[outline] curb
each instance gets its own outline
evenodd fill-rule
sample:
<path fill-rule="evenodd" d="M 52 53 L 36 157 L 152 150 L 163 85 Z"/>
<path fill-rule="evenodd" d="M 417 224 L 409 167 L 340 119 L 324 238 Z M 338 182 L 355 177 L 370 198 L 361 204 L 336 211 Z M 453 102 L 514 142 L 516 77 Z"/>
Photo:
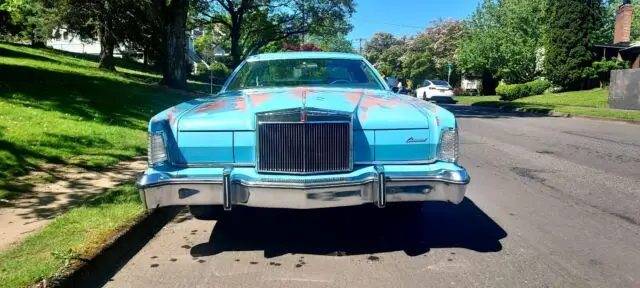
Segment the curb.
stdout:
<path fill-rule="evenodd" d="M 616 119 L 592 116 L 573 115 L 569 113 L 553 111 L 553 110 L 546 112 L 542 112 L 536 109 L 518 108 L 510 108 L 502 106 L 495 106 L 471 105 L 461 104 L 469 107 L 474 107 L 491 108 L 511 112 L 518 112 L 536 114 L 541 115 L 545 115 L 550 117 L 565 118 L 578 118 L 594 120 L 606 121 L 611 122 L 626 123 L 631 124 L 640 125 L 640 120 L 636 120 Z"/>
<path fill-rule="evenodd" d="M 156 209 L 150 213 L 145 213 L 138 218 L 131 226 L 121 231 L 112 239 L 91 259 L 82 259 L 80 263 L 72 266 L 62 275 L 46 281 L 42 281 L 35 287 L 100 287 L 107 283 L 116 272 L 121 268 L 134 256 L 168 223 L 181 211 L 182 207 L 165 207 L 167 208 Z"/>

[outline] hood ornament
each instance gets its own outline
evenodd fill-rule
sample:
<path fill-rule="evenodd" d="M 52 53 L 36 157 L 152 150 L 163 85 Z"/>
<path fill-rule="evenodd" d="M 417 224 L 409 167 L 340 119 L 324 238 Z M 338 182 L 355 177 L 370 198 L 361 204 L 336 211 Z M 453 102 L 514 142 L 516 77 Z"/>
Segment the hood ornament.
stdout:
<path fill-rule="evenodd" d="M 300 122 L 306 122 L 307 120 L 306 103 L 306 91 L 302 93 L 302 105 L 300 113 Z"/>

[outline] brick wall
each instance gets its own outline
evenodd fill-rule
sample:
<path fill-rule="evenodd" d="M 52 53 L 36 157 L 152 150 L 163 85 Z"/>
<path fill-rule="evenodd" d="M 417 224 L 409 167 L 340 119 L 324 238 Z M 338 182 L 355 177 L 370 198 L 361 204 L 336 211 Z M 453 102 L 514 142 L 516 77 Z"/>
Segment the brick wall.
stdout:
<path fill-rule="evenodd" d="M 633 12 L 633 6 L 629 4 L 621 5 L 616 13 L 615 29 L 614 34 L 614 44 L 626 43 L 630 43 L 631 28 Z"/>

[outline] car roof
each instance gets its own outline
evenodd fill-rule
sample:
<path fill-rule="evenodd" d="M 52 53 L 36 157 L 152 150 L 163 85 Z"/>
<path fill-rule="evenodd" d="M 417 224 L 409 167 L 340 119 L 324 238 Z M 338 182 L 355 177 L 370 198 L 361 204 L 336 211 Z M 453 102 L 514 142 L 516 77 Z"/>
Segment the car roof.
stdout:
<path fill-rule="evenodd" d="M 337 59 L 360 60 L 364 59 L 361 55 L 347 53 L 325 52 L 282 52 L 280 53 L 270 53 L 260 54 L 248 57 L 246 61 L 248 62 L 261 61 L 273 60 L 288 59 Z"/>

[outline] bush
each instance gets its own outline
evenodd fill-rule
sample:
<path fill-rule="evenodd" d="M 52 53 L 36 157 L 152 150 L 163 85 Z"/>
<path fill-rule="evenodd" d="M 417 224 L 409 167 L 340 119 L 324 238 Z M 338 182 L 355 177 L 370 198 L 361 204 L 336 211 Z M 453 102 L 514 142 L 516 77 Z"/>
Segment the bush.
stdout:
<path fill-rule="evenodd" d="M 531 95 L 530 94 L 530 87 L 525 84 L 500 84 L 496 89 L 496 93 L 500 96 L 500 100 L 505 101 L 511 101 Z"/>
<path fill-rule="evenodd" d="M 215 62 L 210 65 L 210 67 L 211 71 L 208 70 L 206 66 L 202 63 L 198 63 L 196 64 L 198 69 L 198 74 L 193 76 L 203 76 L 203 78 L 207 78 L 212 74 L 213 78 L 226 78 L 230 75 L 231 71 L 229 68 L 228 68 L 223 64 L 219 62 Z"/>
<path fill-rule="evenodd" d="M 545 80 L 535 80 L 527 83 L 525 84 L 529 87 L 530 95 L 539 95 L 544 94 L 545 91 L 551 87 L 551 83 L 549 81 Z"/>

